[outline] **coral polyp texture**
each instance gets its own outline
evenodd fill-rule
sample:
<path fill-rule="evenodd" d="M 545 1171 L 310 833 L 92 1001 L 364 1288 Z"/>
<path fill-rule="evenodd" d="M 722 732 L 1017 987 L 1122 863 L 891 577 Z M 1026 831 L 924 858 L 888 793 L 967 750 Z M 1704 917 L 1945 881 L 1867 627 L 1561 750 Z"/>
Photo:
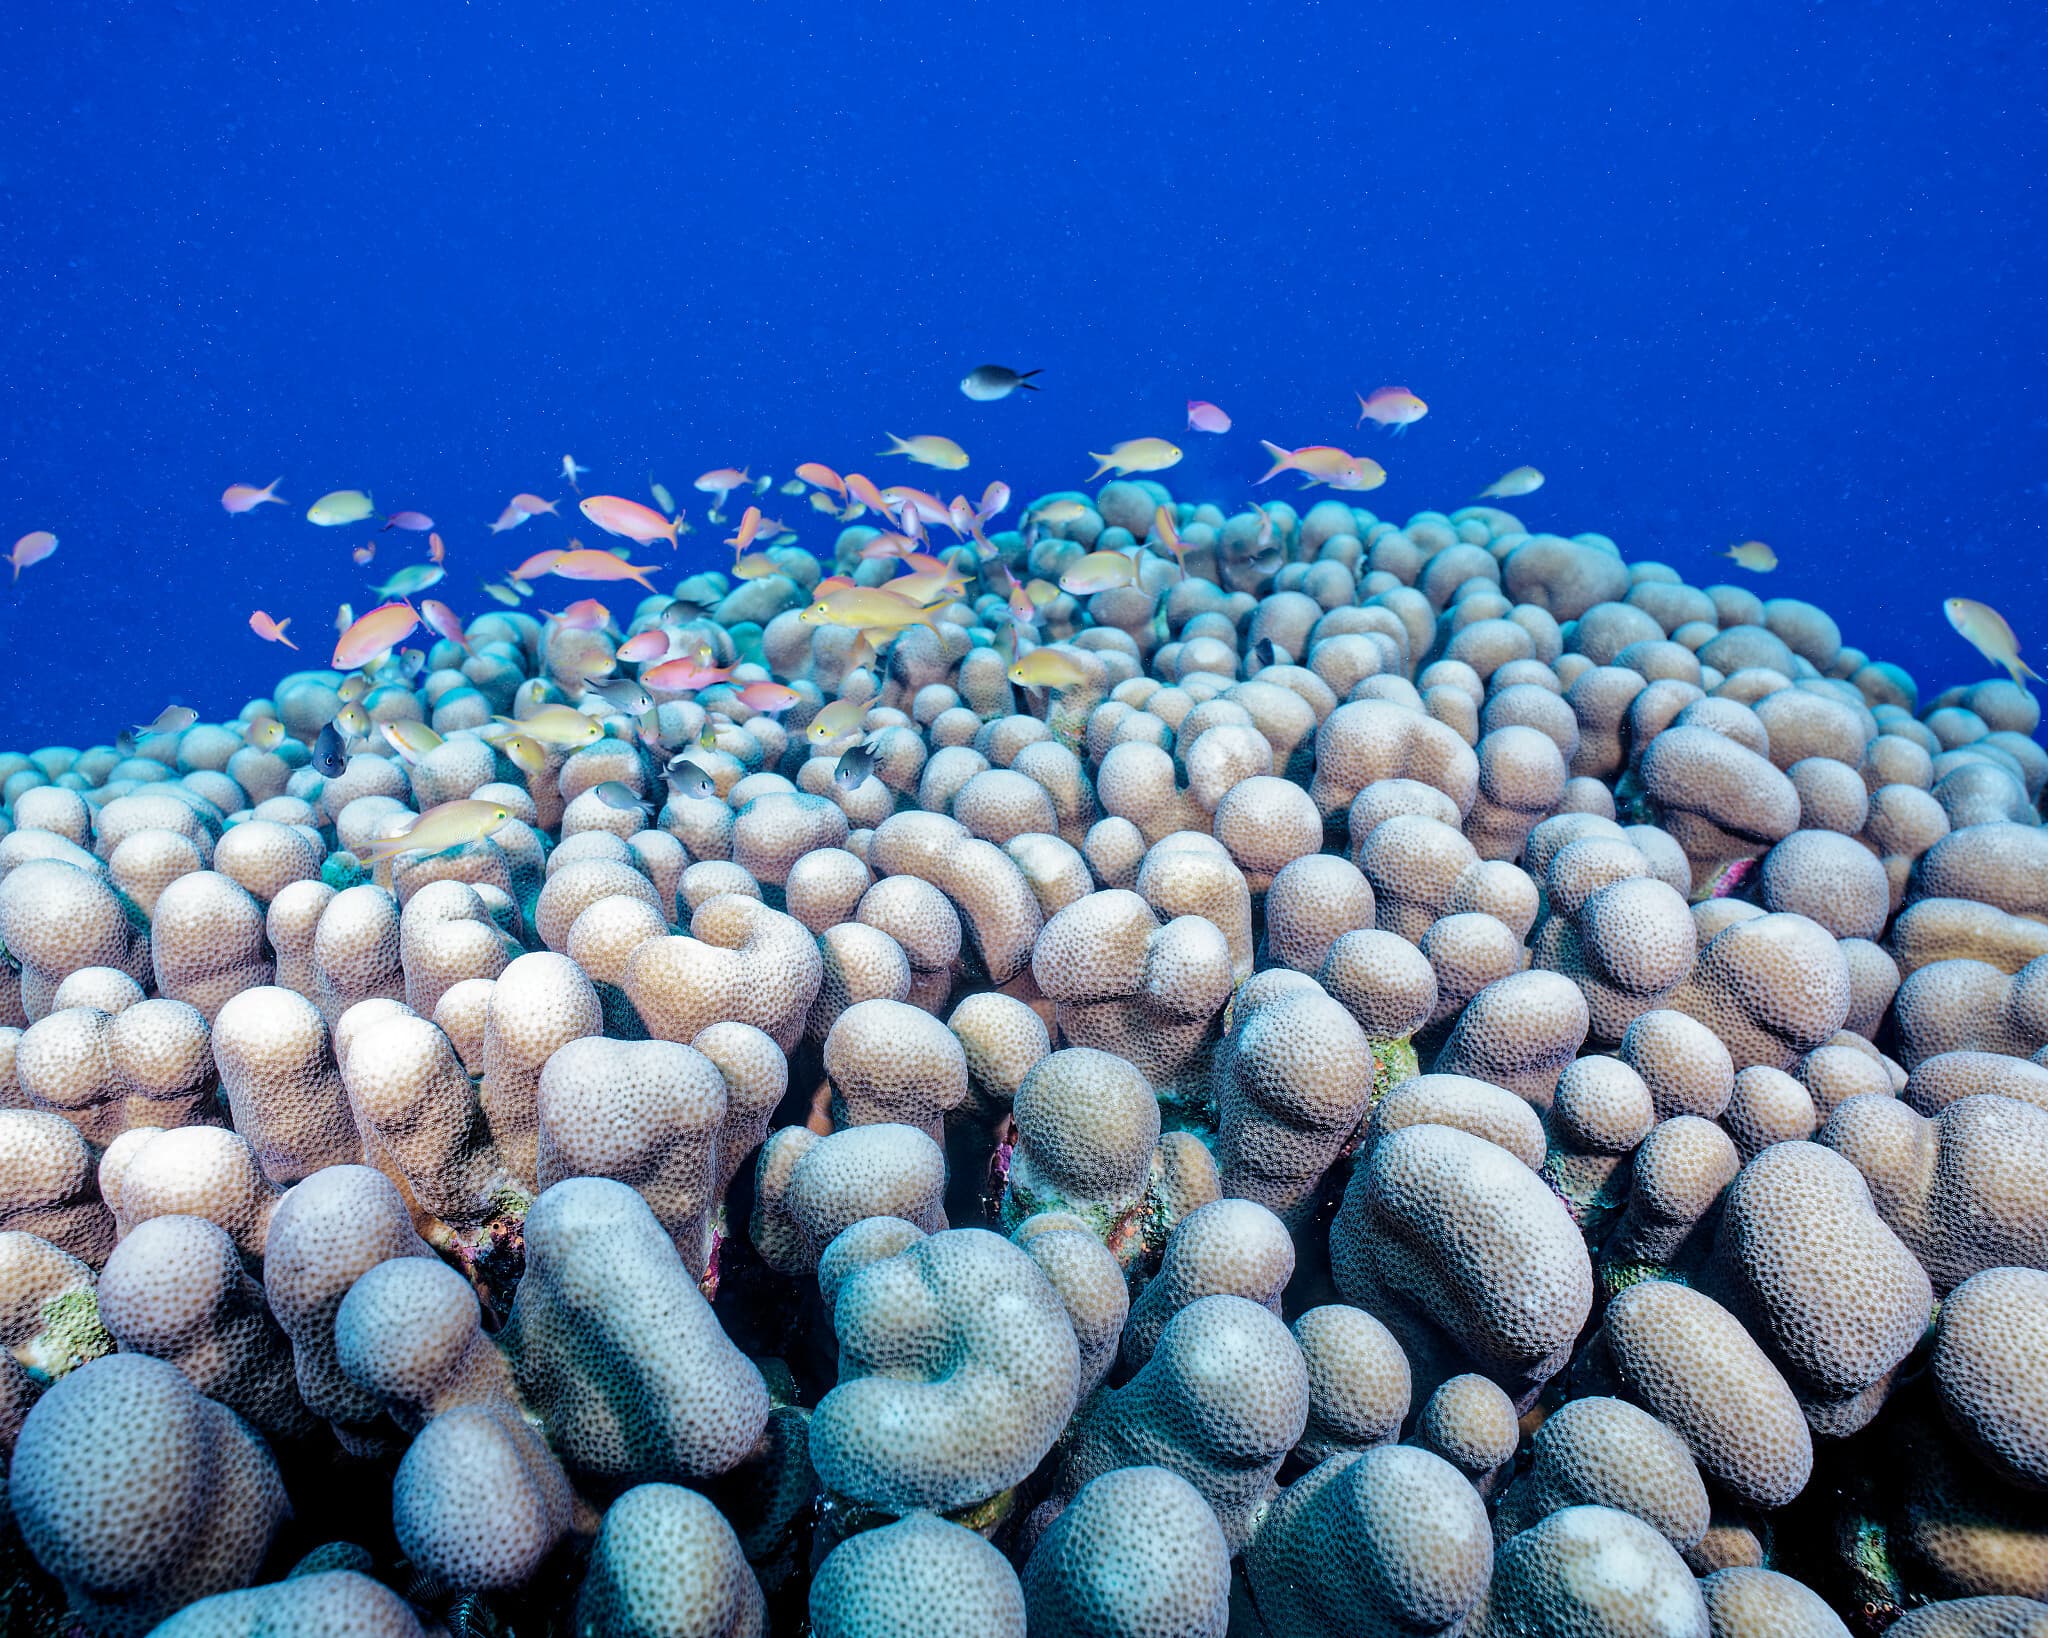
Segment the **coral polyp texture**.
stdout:
<path fill-rule="evenodd" d="M 496 609 L 355 672 L 295 671 L 234 718 L 0 756 L 0 1616 L 8 1633 L 729 1635 L 1743 1638 L 2048 1634 L 2048 845 L 2035 697 L 2003 680 L 1929 697 L 1808 604 L 1707 584 L 1483 505 L 1391 522 L 1338 499 L 1233 514 L 1127 479 L 1030 503 L 1014 531 L 973 506 L 891 489 L 819 555 L 782 542 L 596 616 Z"/>

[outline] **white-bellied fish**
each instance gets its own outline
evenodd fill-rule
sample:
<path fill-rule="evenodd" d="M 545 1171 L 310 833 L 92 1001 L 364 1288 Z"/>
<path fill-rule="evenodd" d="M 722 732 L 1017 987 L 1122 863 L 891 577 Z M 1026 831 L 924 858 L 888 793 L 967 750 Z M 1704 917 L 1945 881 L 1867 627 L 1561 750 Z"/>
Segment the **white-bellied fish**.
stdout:
<path fill-rule="evenodd" d="M 1022 372 L 997 364 L 986 364 L 973 369 L 960 381 L 960 391 L 970 399 L 979 402 L 1000 401 L 1019 389 L 1037 391 L 1032 379 L 1043 371 L 1038 368 Z"/>
<path fill-rule="evenodd" d="M 308 521 L 323 527 L 342 526 L 362 521 L 374 515 L 375 508 L 369 493 L 359 490 L 340 490 L 324 495 L 310 506 L 306 514 Z"/>

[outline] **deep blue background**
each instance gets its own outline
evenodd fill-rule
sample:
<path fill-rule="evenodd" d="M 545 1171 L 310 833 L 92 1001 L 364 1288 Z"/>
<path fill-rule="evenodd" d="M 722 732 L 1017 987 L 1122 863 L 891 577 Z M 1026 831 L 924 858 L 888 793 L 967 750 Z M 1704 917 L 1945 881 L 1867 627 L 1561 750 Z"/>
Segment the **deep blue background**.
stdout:
<path fill-rule="evenodd" d="M 1215 398 L 1239 421 L 1229 439 L 1187 435 L 1177 494 L 1238 501 L 1262 468 L 1254 440 L 1359 442 L 1392 473 L 1369 503 L 1387 517 L 1459 502 L 1510 465 L 1534 461 L 1551 482 L 1518 509 L 1532 527 L 1598 530 L 1703 582 L 1740 575 L 1708 554 L 1755 534 L 1784 559 L 1758 589 L 1824 602 L 1854 642 L 1911 666 L 1927 689 L 1985 672 L 1940 618 L 1940 598 L 1965 592 L 2005 609 L 2037 664 L 2048 654 L 2048 391 L 2044 391 L 2043 32 L 2027 7 L 1888 3 L 1623 8 L 1593 4 L 903 3 L 176 5 L 12 6 L 0 20 L 0 551 L 28 528 L 55 529 L 62 549 L 0 596 L 0 745 L 95 742 L 173 698 L 228 716 L 292 659 L 247 632 L 251 607 L 294 617 L 310 658 L 324 661 L 335 604 L 421 552 L 416 538 L 389 534 L 370 573 L 348 561 L 367 530 L 317 530 L 300 513 L 323 490 L 355 485 L 441 520 L 458 609 L 483 609 L 476 582 L 562 533 L 544 520 L 494 542 L 482 527 L 516 489 L 560 495 L 559 457 L 572 450 L 602 486 L 642 496 L 650 469 L 683 497 L 695 472 L 730 462 L 784 475 L 806 457 L 917 481 L 922 469 L 866 460 L 884 431 L 948 433 L 972 452 L 971 490 L 1000 475 L 1025 495 L 1085 478 L 1084 451 L 1127 436 L 1180 433 L 1186 397 Z M 1432 413 L 1400 442 L 1352 429 L 1353 392 L 1388 382 L 1420 392 Z M 988 359 L 1045 370 L 1043 393 L 977 406 L 954 383 Z M 221 487 L 282 474 L 292 507 L 227 518 Z"/>

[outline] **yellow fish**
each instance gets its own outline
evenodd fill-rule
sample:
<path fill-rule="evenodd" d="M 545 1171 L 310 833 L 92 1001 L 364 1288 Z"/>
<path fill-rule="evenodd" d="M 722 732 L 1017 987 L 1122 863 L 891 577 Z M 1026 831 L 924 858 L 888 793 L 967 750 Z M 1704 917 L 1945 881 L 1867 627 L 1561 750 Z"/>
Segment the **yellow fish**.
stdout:
<path fill-rule="evenodd" d="M 823 513 L 836 515 L 839 510 L 838 505 L 826 491 L 814 491 L 809 497 L 809 503 L 813 510 Z"/>
<path fill-rule="evenodd" d="M 1055 527 L 1074 521 L 1088 514 L 1092 509 L 1080 500 L 1062 499 L 1047 503 L 1030 514 L 1030 519 Z"/>
<path fill-rule="evenodd" d="M 2018 656 L 2018 641 L 2008 623 L 1998 612 L 1981 602 L 1955 596 L 1944 601 L 1944 611 L 1952 627 L 1988 659 L 2005 669 L 2017 684 L 2024 679 L 2046 681 Z"/>
<path fill-rule="evenodd" d="M 1060 576 L 1059 587 L 1074 596 L 1084 596 L 1132 584 L 1137 576 L 1132 559 L 1120 552 L 1103 551 L 1087 554 Z"/>
<path fill-rule="evenodd" d="M 671 517 L 676 515 L 676 507 L 671 493 L 664 484 L 650 478 L 650 491 L 664 513 Z"/>
<path fill-rule="evenodd" d="M 906 598 L 920 607 L 930 607 L 937 603 L 954 600 L 965 594 L 965 579 L 951 570 L 943 569 L 935 572 L 921 572 L 899 577 L 887 583 L 886 589 L 895 595 Z"/>
<path fill-rule="evenodd" d="M 895 631 L 912 624 L 934 625 L 936 616 L 908 599 L 887 590 L 854 586 L 834 591 L 805 609 L 799 616 L 800 621 L 809 624 L 830 624 L 865 630 Z"/>
<path fill-rule="evenodd" d="M 1053 647 L 1040 647 L 1017 659 L 1007 672 L 1011 683 L 1032 688 L 1064 689 L 1075 686 L 1087 680 L 1089 674 L 1071 655 Z"/>
<path fill-rule="evenodd" d="M 435 853 L 464 845 L 491 835 L 511 817 L 510 810 L 496 803 L 474 799 L 458 799 L 431 807 L 400 831 L 373 839 L 359 856 L 365 864 L 378 865 L 407 852 Z"/>
<path fill-rule="evenodd" d="M 537 741 L 522 733 L 508 733 L 496 739 L 495 745 L 517 768 L 531 776 L 537 776 L 545 770 L 547 759 L 544 747 Z"/>
<path fill-rule="evenodd" d="M 1113 468 L 1120 476 L 1135 472 L 1153 472 L 1170 468 L 1182 460 L 1183 450 L 1163 438 L 1145 437 L 1119 442 L 1107 454 L 1089 451 L 1089 458 L 1101 463 L 1088 481 L 1093 482 Z"/>
<path fill-rule="evenodd" d="M 309 521 L 320 526 L 341 526 L 359 522 L 372 516 L 375 509 L 369 493 L 357 490 L 342 490 L 328 493 L 312 504 L 305 515 Z"/>
<path fill-rule="evenodd" d="M 351 740 L 367 737 L 372 725 L 371 720 L 363 706 L 359 702 L 351 701 L 343 706 L 332 720 L 337 730 Z"/>
<path fill-rule="evenodd" d="M 246 744 L 261 751 L 273 750 L 282 743 L 286 735 L 283 724 L 275 718 L 260 717 L 251 720 L 244 726 L 243 735 Z"/>
<path fill-rule="evenodd" d="M 916 463 L 946 470 L 960 470 L 969 464 L 969 455 L 954 440 L 936 435 L 918 435 L 904 440 L 891 433 L 884 433 L 891 446 L 880 455 L 904 455 Z"/>
<path fill-rule="evenodd" d="M 499 717 L 494 719 L 542 743 L 573 747 L 591 744 L 604 737 L 603 726 L 596 720 L 566 705 L 556 704 L 543 707 L 532 715 L 523 719 Z"/>
<path fill-rule="evenodd" d="M 1763 542 L 1751 540 L 1730 547 L 1720 554 L 1732 560 L 1739 566 L 1757 573 L 1770 572 L 1778 566 L 1778 559 L 1773 549 Z"/>
<path fill-rule="evenodd" d="M 830 703 L 814 717 L 805 729 L 806 738 L 813 744 L 822 745 L 858 729 L 864 719 L 868 709 L 868 702 L 841 699 Z"/>
<path fill-rule="evenodd" d="M 1545 481 L 1544 474 L 1532 466 L 1524 465 L 1511 470 L 1479 493 L 1479 498 L 1511 498 L 1527 495 L 1542 487 Z"/>
<path fill-rule="evenodd" d="M 408 765 L 415 764 L 425 755 L 443 742 L 443 737 L 424 723 L 410 719 L 383 722 L 379 726 L 382 736 Z"/>

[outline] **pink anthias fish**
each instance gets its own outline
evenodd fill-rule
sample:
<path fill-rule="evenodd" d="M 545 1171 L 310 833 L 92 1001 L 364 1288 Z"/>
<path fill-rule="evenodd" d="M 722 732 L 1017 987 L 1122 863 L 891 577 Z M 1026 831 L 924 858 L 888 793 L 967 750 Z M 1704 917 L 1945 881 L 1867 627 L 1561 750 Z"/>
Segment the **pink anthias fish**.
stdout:
<path fill-rule="evenodd" d="M 423 599 L 419 607 L 424 623 L 439 635 L 459 645 L 466 651 L 473 650 L 460 619 L 448 605 L 436 599 Z"/>
<path fill-rule="evenodd" d="M 1384 386 L 1374 390 L 1370 395 L 1357 394 L 1361 412 L 1358 424 L 1371 420 L 1397 434 L 1427 414 L 1427 404 L 1404 387 Z"/>
<path fill-rule="evenodd" d="M 610 623 L 609 608 L 594 599 L 586 598 L 574 601 L 559 613 L 544 611 L 548 618 L 568 629 L 581 630 L 600 630 Z"/>
<path fill-rule="evenodd" d="M 693 487 L 697 490 L 718 497 L 717 504 L 721 504 L 729 493 L 752 482 L 749 470 L 725 468 L 712 470 L 702 474 L 694 480 Z"/>
<path fill-rule="evenodd" d="M 384 527 L 384 533 L 394 529 L 424 533 L 431 532 L 434 527 L 434 520 L 422 512 L 414 510 L 404 510 L 388 515 Z"/>
<path fill-rule="evenodd" d="M 289 618 L 279 621 L 259 609 L 251 613 L 248 623 L 252 631 L 263 640 L 278 643 L 295 650 L 299 647 L 286 636 L 286 629 L 291 622 Z"/>
<path fill-rule="evenodd" d="M 522 581 L 540 578 L 551 572 L 554 566 L 565 554 L 562 549 L 549 549 L 532 555 L 511 571 L 509 578 Z"/>
<path fill-rule="evenodd" d="M 731 667 L 712 667 L 694 657 L 684 656 L 643 671 L 639 679 L 645 686 L 666 691 L 691 691 L 707 688 L 730 679 Z"/>
<path fill-rule="evenodd" d="M 673 551 L 676 547 L 681 518 L 671 519 L 648 507 L 624 497 L 599 495 L 583 498 L 578 508 L 585 517 L 609 534 L 643 545 L 663 540 Z"/>
<path fill-rule="evenodd" d="M 1231 430 L 1232 421 L 1229 415 L 1214 403 L 1202 400 L 1191 400 L 1187 402 L 1188 429 L 1214 434 L 1226 433 Z"/>
<path fill-rule="evenodd" d="M 739 690 L 737 699 L 751 710 L 764 715 L 778 716 L 800 702 L 804 697 L 795 690 L 771 681 L 756 681 Z"/>
<path fill-rule="evenodd" d="M 419 624 L 418 612 L 410 603 L 398 601 L 380 605 L 356 619 L 340 637 L 330 663 L 336 670 L 356 670 L 381 658 L 412 634 Z"/>
<path fill-rule="evenodd" d="M 57 548 L 58 538 L 51 531 L 34 531 L 21 537 L 16 541 L 7 561 L 13 566 L 13 579 L 18 580 L 23 569 L 50 557 Z"/>
<path fill-rule="evenodd" d="M 671 645 L 670 633 L 665 629 L 655 628 L 635 634 L 619 646 L 616 657 L 623 661 L 640 664 L 660 661 L 667 656 Z"/>
<path fill-rule="evenodd" d="M 262 503 L 288 504 L 275 494 L 276 487 L 283 480 L 279 477 L 263 488 L 245 484 L 232 484 L 225 489 L 221 497 L 221 504 L 228 513 L 235 515 L 246 514 Z"/>
<path fill-rule="evenodd" d="M 518 527 L 529 519 L 531 515 L 515 505 L 508 505 L 501 512 L 498 518 L 488 526 L 490 532 L 494 534 Z"/>

